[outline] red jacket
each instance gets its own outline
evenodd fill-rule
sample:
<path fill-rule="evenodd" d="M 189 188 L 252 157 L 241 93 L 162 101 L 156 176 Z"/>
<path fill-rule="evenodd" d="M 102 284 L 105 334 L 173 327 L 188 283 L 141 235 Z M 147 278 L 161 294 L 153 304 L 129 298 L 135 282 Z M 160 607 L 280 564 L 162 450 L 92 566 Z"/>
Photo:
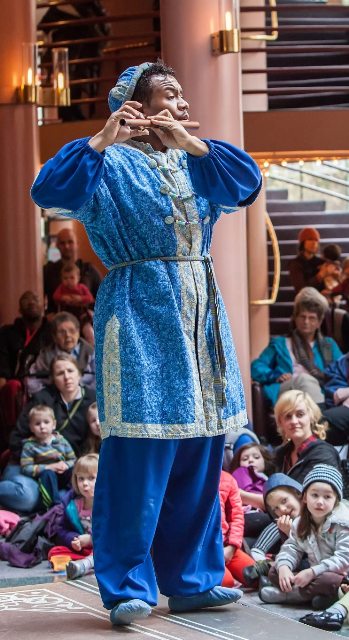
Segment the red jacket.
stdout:
<path fill-rule="evenodd" d="M 223 538 L 224 546 L 231 545 L 241 549 L 244 529 L 244 513 L 239 489 L 235 479 L 228 473 L 222 470 L 219 487 L 219 493 L 221 508 L 221 514 Z"/>

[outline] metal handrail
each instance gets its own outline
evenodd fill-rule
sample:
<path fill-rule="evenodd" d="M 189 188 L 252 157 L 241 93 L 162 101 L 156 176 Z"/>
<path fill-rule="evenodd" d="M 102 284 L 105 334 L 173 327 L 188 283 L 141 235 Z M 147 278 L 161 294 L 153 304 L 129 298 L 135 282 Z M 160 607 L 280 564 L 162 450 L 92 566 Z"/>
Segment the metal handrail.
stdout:
<path fill-rule="evenodd" d="M 347 180 L 342 180 L 338 178 L 331 176 L 325 176 L 320 173 L 312 171 L 302 168 L 301 169 L 288 164 L 286 165 L 281 165 L 283 169 L 295 172 L 300 172 L 304 175 L 308 175 L 308 176 L 312 177 L 343 186 L 348 188 L 349 184 Z"/>
<path fill-rule="evenodd" d="M 281 267 L 281 262 L 280 251 L 277 236 L 269 214 L 266 211 L 264 215 L 266 227 L 269 234 L 272 246 L 274 261 L 273 280 L 271 293 L 270 298 L 266 299 L 254 300 L 250 301 L 250 304 L 256 306 L 271 305 L 275 303 L 278 295 L 280 283 Z"/>
<path fill-rule="evenodd" d="M 310 185 L 298 180 L 294 180 L 290 178 L 287 178 L 281 175 L 275 176 L 269 174 L 268 179 L 281 181 L 284 182 L 307 189 L 333 197 L 340 199 L 346 202 L 349 202 L 349 196 L 345 196 L 339 193 L 330 191 L 317 186 Z"/>
<path fill-rule="evenodd" d="M 278 39 L 278 27 L 279 29 L 278 20 L 278 16 L 276 6 L 276 0 L 269 0 L 269 5 L 271 13 L 271 27 L 264 27 L 267 29 L 272 29 L 272 34 L 246 34 L 245 32 L 243 36 L 244 29 L 241 29 L 241 40 L 246 39 L 257 41 L 274 41 Z"/>

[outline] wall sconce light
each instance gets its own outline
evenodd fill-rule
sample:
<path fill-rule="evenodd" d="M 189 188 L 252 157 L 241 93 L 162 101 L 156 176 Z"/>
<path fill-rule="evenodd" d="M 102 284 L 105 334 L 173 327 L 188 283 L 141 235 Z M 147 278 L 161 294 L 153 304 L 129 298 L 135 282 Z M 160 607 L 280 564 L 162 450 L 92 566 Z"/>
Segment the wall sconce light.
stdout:
<path fill-rule="evenodd" d="M 22 43 L 21 68 L 21 84 L 16 91 L 18 102 L 23 103 L 35 104 L 37 97 L 37 87 L 38 83 L 37 68 L 37 63 L 38 49 L 36 43 Z"/>
<path fill-rule="evenodd" d="M 216 32 L 211 34 L 211 48 L 213 55 L 219 55 L 229 53 L 236 53 L 240 51 L 240 40 L 239 17 L 239 7 L 238 0 L 219 0 L 219 30 Z"/>
<path fill-rule="evenodd" d="M 52 49 L 52 86 L 44 86 L 40 84 L 38 73 L 38 45 L 33 43 L 23 43 L 22 48 L 22 63 L 21 86 L 17 88 L 17 98 L 20 103 L 35 104 L 46 107 L 51 106 L 70 106 L 69 69 L 68 48 L 56 48 Z"/>

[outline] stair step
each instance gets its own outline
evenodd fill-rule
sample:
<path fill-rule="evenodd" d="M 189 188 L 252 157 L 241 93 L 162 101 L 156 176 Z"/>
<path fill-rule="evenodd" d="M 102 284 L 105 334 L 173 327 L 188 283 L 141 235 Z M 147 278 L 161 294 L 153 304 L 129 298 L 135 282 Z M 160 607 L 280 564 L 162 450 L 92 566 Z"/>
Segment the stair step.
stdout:
<path fill-rule="evenodd" d="M 287 77 L 282 77 L 272 80 L 270 75 L 268 72 L 268 87 L 271 88 L 309 88 L 309 92 L 313 87 L 322 87 L 329 92 L 332 87 L 349 87 L 349 78 L 347 75 L 347 70 L 343 70 L 343 73 L 331 76 L 332 77 L 321 76 L 316 72 L 313 73 L 309 71 L 307 78 L 304 78 L 304 73 L 297 74 L 297 72 L 290 69 L 290 75 Z M 278 73 L 273 73 L 272 76 L 274 78 Z"/>
<path fill-rule="evenodd" d="M 282 240 L 297 239 L 299 231 L 303 228 L 303 225 L 297 225 L 291 226 L 287 225 L 279 226 L 274 224 L 274 228 L 276 232 L 279 242 Z M 321 223 L 316 225 L 317 230 L 320 234 L 322 244 L 328 244 L 327 239 L 333 237 L 334 231 L 333 225 L 327 224 L 326 225 Z M 348 238 L 349 234 L 349 224 L 342 224 L 339 228 L 337 227 L 335 231 L 337 236 L 339 231 L 343 234 L 344 238 Z"/>
<path fill-rule="evenodd" d="M 349 220 L 349 213 L 345 211 L 330 213 L 326 210 L 323 214 L 315 213 L 285 213 L 270 213 L 268 205 L 267 204 L 267 209 L 270 214 L 274 227 L 291 225 L 294 229 L 298 226 L 301 228 L 312 226 L 317 228 L 324 223 L 325 224 L 336 225 L 337 228 L 346 224 Z"/>
<path fill-rule="evenodd" d="M 301 212 L 305 213 L 309 211 L 324 211 L 326 207 L 326 202 L 323 200 L 311 200 L 293 201 L 289 200 L 285 201 L 281 200 L 273 200 L 268 203 L 268 212 L 272 213 L 275 212 L 279 213 L 284 212 Z"/>
<path fill-rule="evenodd" d="M 289 319 L 271 319 L 270 322 L 270 333 L 272 336 L 287 335 L 289 332 L 290 327 L 290 323 Z"/>
<path fill-rule="evenodd" d="M 293 287 L 291 286 L 280 286 L 277 297 L 277 303 L 282 302 L 293 302 L 295 295 L 295 291 Z"/>
<path fill-rule="evenodd" d="M 293 311 L 293 301 L 286 302 L 276 302 L 270 306 L 270 318 L 282 318 L 291 319 Z"/>
<path fill-rule="evenodd" d="M 349 96 L 337 93 L 331 93 L 330 88 L 328 92 L 320 93 L 311 93 L 311 89 L 309 89 L 309 93 L 300 95 L 298 94 L 269 95 L 268 102 L 268 106 L 270 110 L 277 109 L 287 110 L 321 108 L 326 107 L 347 108 L 349 105 Z"/>
<path fill-rule="evenodd" d="M 266 192 L 266 199 L 268 203 L 271 200 L 287 200 L 288 196 L 288 189 L 267 189 Z"/>
<path fill-rule="evenodd" d="M 280 288 L 283 287 L 289 288 L 289 287 L 293 288 L 290 283 L 288 270 L 283 270 L 280 275 Z M 268 281 L 269 287 L 272 287 L 273 279 L 274 274 L 273 271 L 269 271 L 268 276 Z"/>

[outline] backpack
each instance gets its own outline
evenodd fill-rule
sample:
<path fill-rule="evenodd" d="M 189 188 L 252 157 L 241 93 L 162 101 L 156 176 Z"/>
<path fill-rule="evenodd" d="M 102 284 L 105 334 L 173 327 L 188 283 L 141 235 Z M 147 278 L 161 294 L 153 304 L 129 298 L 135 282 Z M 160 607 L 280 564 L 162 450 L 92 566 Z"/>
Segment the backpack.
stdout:
<path fill-rule="evenodd" d="M 47 524 L 46 520 L 36 515 L 21 518 L 11 533 L 6 539 L 6 542 L 16 546 L 21 551 L 25 553 L 31 553 L 34 549 Z"/>

